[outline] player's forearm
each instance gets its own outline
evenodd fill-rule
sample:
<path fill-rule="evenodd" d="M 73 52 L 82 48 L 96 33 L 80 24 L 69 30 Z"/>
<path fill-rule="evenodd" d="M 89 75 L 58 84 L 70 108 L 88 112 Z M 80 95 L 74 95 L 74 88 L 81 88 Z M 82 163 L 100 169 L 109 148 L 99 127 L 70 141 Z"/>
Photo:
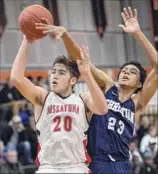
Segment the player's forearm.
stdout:
<path fill-rule="evenodd" d="M 73 39 L 66 29 L 65 30 L 65 31 L 62 37 L 63 40 L 68 53 L 69 57 L 71 60 L 75 60 L 80 59 L 80 48 L 79 46 Z M 100 77 L 100 72 L 99 74 L 97 70 L 91 63 L 91 71 L 98 85 L 102 88 L 104 88 L 104 86 L 105 84 L 103 79 L 101 78 Z"/>
<path fill-rule="evenodd" d="M 62 37 L 63 40 L 68 53 L 70 59 L 76 61 L 74 60 L 80 59 L 80 48 L 77 44 L 73 39 L 66 29 L 65 30 L 65 31 Z"/>
<path fill-rule="evenodd" d="M 91 72 L 95 80 L 99 86 L 99 87 L 104 88 L 105 88 L 105 82 L 103 77 L 105 77 L 101 75 L 100 72 L 101 71 L 97 71 L 99 70 L 92 64 L 91 65 Z"/>
<path fill-rule="evenodd" d="M 23 79 L 24 77 L 25 68 L 26 64 L 26 59 L 27 59 L 30 46 L 31 45 L 27 42 L 29 41 L 23 40 L 22 44 L 20 48 L 13 64 L 11 72 L 11 80 L 15 80 L 19 81 Z"/>
<path fill-rule="evenodd" d="M 142 31 L 138 32 L 135 32 L 137 33 L 133 34 L 134 37 L 140 44 L 144 49 L 148 57 L 149 61 L 152 66 L 153 67 L 157 67 L 158 65 L 158 53 L 154 47 L 146 37 L 143 33 Z"/>
<path fill-rule="evenodd" d="M 93 102 L 96 107 L 100 112 L 103 111 L 101 112 L 106 113 L 108 109 L 107 103 L 105 97 L 103 93 L 97 84 L 93 77 L 91 73 L 89 73 L 89 74 L 86 78 L 86 80 L 84 77 L 84 81 L 85 80 L 90 92 Z"/>

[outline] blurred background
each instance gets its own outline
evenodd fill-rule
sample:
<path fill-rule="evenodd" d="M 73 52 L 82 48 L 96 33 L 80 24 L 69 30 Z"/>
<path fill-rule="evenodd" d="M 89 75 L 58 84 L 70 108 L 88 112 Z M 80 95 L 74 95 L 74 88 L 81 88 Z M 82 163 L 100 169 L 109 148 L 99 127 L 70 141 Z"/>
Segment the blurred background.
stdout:
<path fill-rule="evenodd" d="M 72 36 L 79 45 L 88 45 L 92 63 L 97 67 L 109 74 L 114 79 L 116 79 L 119 68 L 124 63 L 132 60 L 136 60 L 143 64 L 149 73 L 150 69 L 146 56 L 141 48 L 130 35 L 125 34 L 118 26 L 122 21 L 120 13 L 124 7 L 130 6 L 138 10 L 139 18 L 139 22 L 142 30 L 158 51 L 158 0 L 0 0 L 0 169 L 1 173 L 9 173 L 14 169 L 19 173 L 32 173 L 37 169 L 34 162 L 37 154 L 37 141 L 36 130 L 34 120 L 33 106 L 9 83 L 10 70 L 22 40 L 23 34 L 19 31 L 18 18 L 22 10 L 29 5 L 36 4 L 44 5 L 53 15 L 55 21 L 55 25 L 59 25 L 63 26 L 70 32 Z M 134 173 L 147 174 L 144 172 L 155 174 L 158 163 L 158 154 L 157 150 L 158 146 L 157 125 L 158 103 L 157 100 L 158 96 L 157 91 L 156 93 L 136 123 L 134 137 L 130 145 L 131 161 L 133 165 Z M 49 70 L 55 58 L 59 55 L 68 55 L 61 39 L 56 41 L 49 37 L 45 38 L 34 43 L 29 56 L 26 73 L 26 77 L 30 79 L 33 83 L 49 90 L 49 84 L 47 78 Z M 79 81 L 74 90 L 77 94 L 88 90 L 84 82 Z M 3 167 L 5 163 L 5 169 Z"/>

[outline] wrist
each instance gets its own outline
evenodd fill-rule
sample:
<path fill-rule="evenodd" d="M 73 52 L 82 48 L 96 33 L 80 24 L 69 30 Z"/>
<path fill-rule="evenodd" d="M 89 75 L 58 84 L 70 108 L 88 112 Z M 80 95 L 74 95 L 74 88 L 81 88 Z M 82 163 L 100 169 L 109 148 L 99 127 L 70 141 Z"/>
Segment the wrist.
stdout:
<path fill-rule="evenodd" d="M 68 36 L 68 33 L 66 29 L 67 28 L 61 27 L 62 32 L 63 30 L 62 38 L 64 38 L 67 34 Z"/>
<path fill-rule="evenodd" d="M 88 81 L 92 76 L 91 72 L 90 71 L 83 74 L 81 74 L 81 75 L 84 80 L 84 81 Z"/>
<path fill-rule="evenodd" d="M 33 41 L 31 41 L 26 38 L 24 38 L 23 40 L 23 44 L 24 43 L 30 44 L 29 45 L 33 43 Z"/>
<path fill-rule="evenodd" d="M 137 31 L 132 33 L 133 36 L 135 37 L 141 34 L 142 33 L 141 29 Z"/>

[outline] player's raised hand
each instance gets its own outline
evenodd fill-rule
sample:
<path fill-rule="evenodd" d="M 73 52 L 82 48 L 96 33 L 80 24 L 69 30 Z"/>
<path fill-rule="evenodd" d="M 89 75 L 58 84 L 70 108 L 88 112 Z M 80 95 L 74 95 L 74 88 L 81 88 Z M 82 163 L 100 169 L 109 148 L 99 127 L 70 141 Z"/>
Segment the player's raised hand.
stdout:
<path fill-rule="evenodd" d="M 138 16 L 137 9 L 134 9 L 134 13 L 131 8 L 132 7 L 127 7 L 129 8 L 124 8 L 122 13 L 121 14 L 122 18 L 124 22 L 124 25 L 120 24 L 119 27 L 120 27 L 124 30 L 122 31 L 133 34 L 140 31 L 140 27 L 138 21 Z"/>
<path fill-rule="evenodd" d="M 55 26 L 51 24 L 50 23 L 46 18 L 42 18 L 43 22 L 44 23 L 35 23 L 37 31 L 38 30 L 42 30 L 44 34 L 46 34 L 51 35 L 57 39 L 61 39 L 61 38 L 63 34 L 66 30 L 64 27 L 60 26 Z"/>
<path fill-rule="evenodd" d="M 80 49 L 80 55 L 81 59 L 79 60 L 77 60 L 77 62 L 78 68 L 82 77 L 84 78 L 88 77 L 88 75 L 90 72 L 90 65 L 89 56 L 88 47 L 82 46 Z"/>

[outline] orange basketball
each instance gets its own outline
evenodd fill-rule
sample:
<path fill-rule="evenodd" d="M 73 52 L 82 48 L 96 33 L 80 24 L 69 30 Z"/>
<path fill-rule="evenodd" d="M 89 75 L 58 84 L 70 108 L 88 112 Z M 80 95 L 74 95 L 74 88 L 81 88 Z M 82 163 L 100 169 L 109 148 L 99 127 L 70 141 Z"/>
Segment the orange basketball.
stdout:
<path fill-rule="evenodd" d="M 21 13 L 19 17 L 19 25 L 20 29 L 28 39 L 33 40 L 40 39 L 46 36 L 47 35 L 43 34 L 41 30 L 37 30 L 35 24 L 36 23 L 46 23 L 40 18 L 46 18 L 52 25 L 53 23 L 53 18 L 50 12 L 44 7 L 40 5 L 32 5 L 27 7 L 21 12 Z"/>

